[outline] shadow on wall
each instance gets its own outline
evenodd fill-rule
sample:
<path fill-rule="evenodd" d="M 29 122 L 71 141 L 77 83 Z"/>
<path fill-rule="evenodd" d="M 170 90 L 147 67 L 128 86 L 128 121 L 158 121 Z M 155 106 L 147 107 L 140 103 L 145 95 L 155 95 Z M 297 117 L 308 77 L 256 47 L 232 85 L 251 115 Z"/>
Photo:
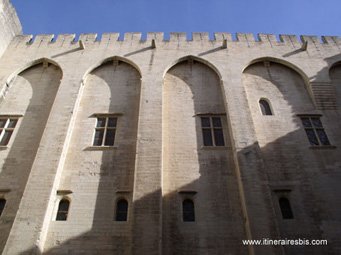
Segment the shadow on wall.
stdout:
<path fill-rule="evenodd" d="M 314 239 L 328 239 L 328 246 L 293 246 L 277 247 L 271 246 L 255 247 L 256 254 L 287 254 L 336 254 L 341 242 L 337 239 L 341 227 L 333 228 L 332 225 L 340 226 L 340 209 L 336 193 L 341 176 L 336 174 L 341 163 L 338 157 L 338 149 L 311 149 L 303 128 L 296 114 L 313 111 L 314 107 L 304 88 L 304 84 L 296 74 L 275 63 L 270 63 L 270 67 L 265 67 L 263 63 L 256 63 L 245 70 L 243 80 L 247 95 L 253 121 L 259 143 L 238 151 L 237 156 L 240 165 L 244 167 L 240 172 L 248 198 L 248 213 L 252 214 L 258 203 L 262 203 L 267 209 L 270 215 L 274 213 L 272 235 L 263 238 Z M 247 250 L 241 241 L 245 236 L 237 185 L 236 171 L 226 125 L 224 129 L 226 148 L 202 148 L 202 134 L 200 116 L 192 117 L 198 113 L 221 115 L 223 120 L 226 116 L 224 106 L 218 92 L 218 78 L 196 61 L 181 62 L 167 73 L 163 95 L 163 121 L 165 125 L 163 140 L 164 179 L 163 184 L 163 254 L 248 254 Z M 85 233 L 67 240 L 48 250 L 43 254 L 110 254 L 115 251 L 119 254 L 139 254 L 130 239 L 109 229 L 130 225 L 130 221 L 124 222 L 120 225 L 112 224 L 112 217 L 102 211 L 114 210 L 112 196 L 107 194 L 115 191 L 110 186 L 115 183 L 109 178 L 101 175 L 99 183 L 92 228 Z M 193 199 L 195 206 L 195 222 L 183 222 L 181 202 L 187 198 Z M 261 116 L 258 104 L 260 94 L 268 98 L 275 96 L 271 100 L 275 116 Z M 291 204 L 294 219 L 283 219 L 278 203 L 280 196 L 287 196 Z M 330 129 L 326 130 L 332 144 L 340 146 L 340 129 Z M 129 208 L 136 206 L 151 204 L 160 190 L 137 201 Z M 117 159 L 112 153 L 103 153 L 102 166 Z M 256 215 L 260 221 L 250 223 L 262 230 L 262 215 Z M 212 89 L 206 90 L 205 84 L 214 84 L 217 93 Z M 176 144 L 185 141 L 183 151 L 178 150 Z M 262 85 L 274 87 L 269 95 Z M 116 168 L 110 163 L 107 170 L 113 174 Z M 100 234 L 104 227 L 110 234 L 104 236 Z M 68 228 L 72 223 L 70 218 L 63 226 Z M 285 84 L 289 84 L 296 93 L 292 93 Z M 175 96 L 179 96 L 177 103 L 171 99 Z M 262 183 L 251 182 L 257 179 Z M 136 150 L 130 146 L 127 150 Z M 22 254 L 31 254 L 31 250 Z M 131 233 L 135 225 L 131 225 Z M 326 123 L 332 122 L 326 118 Z"/>
<path fill-rule="evenodd" d="M 340 111 L 341 107 L 341 54 L 338 55 L 330 58 L 325 59 L 328 65 L 330 68 L 329 70 L 324 70 L 322 71 L 326 74 L 327 72 L 331 80 L 333 86 L 336 92 L 336 102 L 337 110 Z"/>
<path fill-rule="evenodd" d="M 3 249 L 15 218 L 28 179 L 43 133 L 53 103 L 62 77 L 62 73 L 59 67 L 52 64 L 46 64 L 39 63 L 19 73 L 12 83 L 6 96 L 2 101 L 0 105 L 0 115 L 20 115 L 8 146 L 0 148 L 0 156 L 3 160 L 2 169 L 0 173 L 0 189 L 8 189 L 4 196 L 7 201 L 5 209 L 1 218 L 0 231 L 1 229 L 0 244 L 0 250 Z"/>
<path fill-rule="evenodd" d="M 336 235 L 331 235 L 327 232 L 316 231 L 316 229 L 323 228 L 329 222 L 322 222 L 321 217 L 333 214 L 330 220 L 340 220 L 328 203 L 320 206 L 311 203 L 312 200 L 318 201 L 318 197 L 313 196 L 317 192 L 315 187 L 314 194 L 301 196 L 301 191 L 313 190 L 311 185 L 317 180 L 311 180 L 311 184 L 306 187 L 292 187 L 289 198 L 295 219 L 283 219 L 277 201 L 277 194 L 273 193 L 273 202 L 276 212 L 278 224 L 281 232 L 279 238 L 296 239 L 328 239 L 328 246 L 288 246 L 284 247 L 286 253 L 299 255 L 304 254 L 338 254 L 337 248 L 340 243 Z M 196 205 L 196 223 L 182 221 L 181 200 L 177 199 L 176 204 L 172 205 L 173 222 L 170 225 L 169 231 L 166 237 L 176 245 L 166 252 L 166 254 L 207 254 L 207 250 L 212 254 L 220 254 L 216 252 L 218 243 L 214 238 L 205 240 L 210 241 L 209 246 L 200 246 L 200 240 L 193 230 L 193 225 L 203 223 L 207 226 L 194 227 L 194 229 L 204 231 L 212 225 L 206 220 L 209 216 L 198 213 L 199 208 Z M 126 244 L 126 238 L 120 236 L 102 237 L 98 236 L 98 229 L 94 228 L 84 234 L 74 237 L 42 253 L 47 255 L 60 254 L 111 254 L 115 249 L 120 254 L 138 254 L 138 249 L 130 253 L 132 244 Z M 238 157 L 246 162 L 250 162 L 250 168 L 253 167 L 251 162 L 259 158 L 260 153 L 258 143 L 246 148 L 239 153 Z M 231 238 L 226 240 L 229 244 L 219 248 L 228 251 L 234 251 L 239 250 L 241 254 L 248 254 L 245 247 L 234 232 Z M 151 194 L 136 202 L 138 204 L 148 204 L 154 198 L 154 194 Z M 329 170 L 325 168 L 321 168 L 312 174 L 323 174 L 333 175 L 336 170 Z M 220 215 L 225 218 L 231 219 L 240 217 L 237 211 L 230 210 L 227 215 Z M 261 247 L 266 254 L 281 254 L 280 251 L 273 252 L 274 246 Z M 291 139 L 292 135 L 296 136 L 296 132 L 302 132 L 302 130 L 298 130 L 274 142 L 281 142 Z M 164 197 L 166 203 L 171 199 L 180 195 L 176 190 Z M 203 181 L 199 179 L 179 189 L 186 190 L 190 187 L 196 186 Z M 327 151 L 315 151 L 327 159 L 335 156 L 336 152 L 332 155 Z M 111 238 L 111 245 L 116 244 L 114 248 L 107 246 L 102 246 L 103 239 L 107 240 Z M 232 232 L 237 228 L 243 228 L 242 224 L 238 226 L 231 223 L 231 227 L 227 230 Z M 251 187 L 248 191 L 258 194 L 260 188 L 256 187 Z M 329 175 L 330 184 L 335 187 L 340 180 L 333 180 Z M 263 184 L 261 189 L 268 190 L 270 186 Z M 104 221 L 107 220 L 111 226 L 112 218 L 100 219 Z M 30 251 L 24 252 L 21 254 L 35 254 Z M 200 207 L 207 206 L 206 203 L 198 206 Z M 121 224 L 129 224 L 129 222 L 124 222 Z M 264 238 L 274 238 L 272 237 L 264 236 Z M 207 203 L 217 202 L 213 200 Z M 178 240 L 179 244 L 174 243 Z M 315 229 L 312 233 L 309 231 Z M 312 221 L 313 225 L 309 226 Z M 307 186 L 307 182 L 303 185 Z M 334 207 L 338 206 L 334 203 Z"/>
<path fill-rule="evenodd" d="M 103 151 L 100 170 L 101 174 L 93 219 L 92 229 L 90 232 L 89 239 L 94 239 L 87 244 L 90 251 L 94 246 L 99 248 L 99 253 L 111 253 L 114 251 L 120 254 L 130 254 L 132 239 L 132 228 L 131 224 L 125 224 L 121 222 L 114 221 L 117 201 L 123 198 L 128 201 L 131 210 L 132 195 L 134 184 L 134 174 L 136 158 L 136 142 L 140 100 L 141 82 L 141 77 L 139 73 L 135 68 L 124 62 L 114 60 L 114 67 L 112 63 L 104 65 L 93 71 L 93 75 L 97 76 L 104 81 L 110 87 L 109 113 L 123 113 L 117 116 L 117 131 L 115 141 L 118 147 L 115 151 Z M 97 83 L 89 84 L 90 85 L 96 87 Z M 79 247 L 85 248 L 81 242 Z M 112 224 L 108 224 L 109 219 Z M 94 112 L 94 109 L 89 110 Z M 106 233 L 104 238 L 103 233 Z M 96 93 L 96 90 L 92 92 Z"/>
<path fill-rule="evenodd" d="M 54 221 L 50 223 L 46 246 L 46 250 L 76 233 L 86 232 L 80 237 L 73 239 L 61 246 L 48 252 L 64 253 L 77 250 L 79 254 L 86 253 L 93 254 L 94 250 L 104 254 L 115 252 L 122 254 L 130 254 L 132 239 L 131 222 L 115 222 L 115 204 L 119 199 L 124 198 L 131 204 L 133 190 L 136 149 L 137 125 L 139 112 L 140 84 L 140 75 L 136 69 L 123 61 L 113 58 L 104 63 L 92 71 L 87 77 L 71 140 L 59 190 L 73 190 L 71 208 L 79 211 L 70 214 L 68 221 Z M 93 144 L 92 139 L 98 118 L 110 118 L 117 118 L 117 126 L 115 138 L 115 147 L 99 146 L 89 146 Z M 63 227 L 67 227 L 69 231 L 63 232 Z M 105 145 L 105 136 L 102 144 Z"/>
<path fill-rule="evenodd" d="M 267 173 L 267 178 L 270 182 L 278 180 L 294 180 L 302 173 L 302 169 L 306 168 L 299 166 L 305 162 L 298 160 L 304 158 L 301 152 L 302 148 L 298 147 L 300 143 L 305 144 L 305 138 L 300 134 L 287 141 L 280 140 L 280 138 L 301 128 L 302 124 L 300 118 L 297 114 L 316 114 L 315 107 L 308 93 L 309 88 L 300 75 L 291 69 L 281 64 L 273 62 L 262 61 L 262 62 L 255 63 L 246 68 L 243 74 L 243 82 L 245 87 L 253 122 L 257 137 L 257 140 L 262 151 L 262 155 Z M 263 98 L 267 99 L 271 105 L 273 115 L 263 115 L 260 111 L 259 101 Z M 277 140 L 282 142 L 272 143 Z M 263 149 L 266 145 L 268 149 Z M 273 145 L 269 146 L 270 142 Z"/>
<path fill-rule="evenodd" d="M 340 129 L 336 128 L 340 124 L 335 117 L 337 111 L 324 111 L 320 116 L 321 111 L 317 111 L 308 93 L 309 86 L 301 76 L 291 69 L 281 64 L 265 60 L 254 64 L 245 69 L 243 79 L 247 95 L 261 155 L 264 166 L 264 180 L 273 200 L 273 208 L 277 216 L 277 226 L 280 237 L 285 238 L 327 239 L 332 244 L 327 247 L 314 247 L 284 246 L 285 254 L 326 254 L 324 253 L 337 254 L 336 248 L 340 243 L 335 239 L 339 234 L 330 228 L 336 221 L 340 221 L 340 208 L 335 205 L 335 196 L 338 186 L 335 178 L 340 180 L 340 176 L 335 176 L 340 161 L 337 155 L 339 150 L 329 146 L 317 146 L 311 146 L 302 124 L 300 113 L 301 114 L 320 118 L 331 143 L 338 146 L 340 142 Z M 292 202 L 295 216 L 292 220 L 282 219 L 278 201 L 282 197 L 286 197 Z M 267 98 L 272 103 L 273 115 L 269 116 L 262 116 L 259 105 L 260 98 Z M 244 158 L 252 157 L 250 153 L 245 153 Z M 249 158 L 248 162 L 253 162 Z M 333 220 L 329 221 L 330 216 Z"/>
<path fill-rule="evenodd" d="M 222 90 L 219 77 L 216 72 L 195 58 L 189 57 L 174 66 L 166 73 L 163 88 L 163 170 L 163 215 L 162 238 L 163 254 L 228 254 L 231 250 L 235 254 L 246 254 L 247 249 L 238 244 L 245 237 L 244 228 L 234 164 L 230 138 L 227 126 L 227 119 Z M 182 218 L 182 202 L 188 199 L 193 200 L 195 208 L 195 222 L 184 222 Z M 210 123 L 207 139 L 213 146 L 204 146 L 201 125 L 202 119 Z M 220 145 L 218 132 L 221 125 L 224 132 L 224 139 Z M 213 130 L 213 122 L 217 122 L 217 128 Z"/>

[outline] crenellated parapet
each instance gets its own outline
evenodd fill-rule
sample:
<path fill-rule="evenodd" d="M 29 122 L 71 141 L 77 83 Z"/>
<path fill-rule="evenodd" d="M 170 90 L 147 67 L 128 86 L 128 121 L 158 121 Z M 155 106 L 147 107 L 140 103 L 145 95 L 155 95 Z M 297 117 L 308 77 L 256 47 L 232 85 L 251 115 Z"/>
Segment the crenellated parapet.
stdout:
<path fill-rule="evenodd" d="M 159 77 L 170 67 L 188 56 L 195 57 L 208 64 L 220 74 L 222 80 L 230 80 L 228 75 L 232 70 L 240 75 L 247 66 L 258 61 L 272 61 L 282 63 L 294 69 L 304 76 L 307 83 L 316 82 L 323 85 L 323 92 L 330 85 L 329 68 L 335 64 L 341 62 L 341 36 L 308 36 L 264 34 L 240 33 L 235 34 L 223 32 L 213 33 L 202 32 L 192 33 L 174 32 L 167 34 L 160 32 L 150 32 L 146 34 L 135 32 L 133 33 L 106 33 L 99 35 L 95 33 L 79 34 L 60 34 L 18 35 L 13 39 L 0 64 L 5 63 L 3 70 L 3 79 L 7 81 L 15 73 L 32 64 L 43 59 L 48 59 L 61 67 L 64 73 L 69 73 L 78 80 L 84 79 L 84 75 L 105 61 L 114 57 L 121 57 L 141 71 L 143 77 L 152 70 L 157 70 Z M 322 98 L 319 102 L 323 102 L 323 108 L 328 105 L 323 101 L 330 100 Z M 318 94 L 318 89 L 310 89 L 311 93 Z M 73 68 L 76 65 L 79 72 L 76 76 Z M 329 107 L 334 107 L 334 103 Z"/>
<path fill-rule="evenodd" d="M 260 34 L 255 35 L 251 33 L 237 33 L 234 35 L 230 33 L 226 33 L 222 32 L 213 34 L 213 38 L 206 32 L 189 34 L 180 32 L 171 32 L 167 38 L 163 32 L 149 32 L 144 38 L 141 33 L 126 33 L 122 34 L 118 33 L 105 33 L 99 36 L 95 33 L 81 34 L 77 37 L 76 34 L 62 34 L 58 35 L 50 34 L 40 34 L 35 36 L 31 35 L 22 35 L 16 37 L 16 45 L 52 45 L 64 46 L 77 44 L 80 41 L 86 45 L 130 44 L 142 44 L 153 41 L 166 44 L 197 43 L 221 44 L 225 43 L 238 44 L 243 44 L 250 47 L 267 43 L 271 46 L 281 46 L 286 45 L 295 48 L 299 48 L 306 43 L 317 45 L 321 47 L 326 46 L 341 46 L 341 38 L 338 36 L 308 36 L 304 35 L 298 36 L 294 35 L 290 35 Z"/>

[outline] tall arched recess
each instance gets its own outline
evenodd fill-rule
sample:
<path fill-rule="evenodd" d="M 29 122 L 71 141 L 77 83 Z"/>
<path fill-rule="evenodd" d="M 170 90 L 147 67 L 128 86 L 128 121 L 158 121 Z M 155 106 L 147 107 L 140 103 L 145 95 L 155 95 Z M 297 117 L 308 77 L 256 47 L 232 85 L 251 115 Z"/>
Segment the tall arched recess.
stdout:
<path fill-rule="evenodd" d="M 134 183 L 134 176 L 137 133 L 141 84 L 141 76 L 138 70 L 125 59 L 115 57 L 107 59 L 87 74 L 85 78 L 76 116 L 59 188 L 62 192 L 66 190 L 72 192 L 69 196 L 72 199 L 67 220 L 67 227 L 60 221 L 55 221 L 55 216 L 51 221 L 44 250 L 48 252 L 49 250 L 62 252 L 66 249 L 72 253 L 76 253 L 81 250 L 85 250 L 90 253 L 96 253 L 99 247 L 108 254 L 129 254 L 131 247 L 131 220 L 128 215 L 127 224 L 115 220 L 116 203 L 120 199 L 125 199 L 130 207 Z M 103 131 L 102 135 L 108 139 L 98 139 L 98 133 Z M 62 245 L 55 245 L 58 241 Z M 131 213 L 131 207 L 127 211 Z"/>
<path fill-rule="evenodd" d="M 334 85 L 336 92 L 336 96 L 337 108 L 340 112 L 341 108 L 341 62 L 337 62 L 337 63 L 333 65 L 330 69 L 329 75 L 333 85 Z"/>
<path fill-rule="evenodd" d="M 273 208 L 276 218 L 271 219 L 278 228 L 280 237 L 309 236 L 319 236 L 321 226 L 316 217 L 307 217 L 311 211 L 318 211 L 315 204 L 309 203 L 309 199 L 320 200 L 314 187 L 319 181 L 319 175 L 314 170 L 320 167 L 316 160 L 319 156 L 312 150 L 301 119 L 318 118 L 316 110 L 308 91 L 309 87 L 304 76 L 289 65 L 270 59 L 263 59 L 248 66 L 243 73 L 243 84 L 245 89 L 258 142 L 261 151 L 259 160 L 264 164 L 264 171 L 257 173 L 263 177 L 272 199 L 269 208 Z M 299 229 L 293 221 L 283 219 L 280 208 L 279 199 L 283 196 L 289 199 L 293 209 L 294 219 L 301 224 Z M 263 115 L 259 105 L 260 99 L 266 99 L 271 105 L 272 115 Z M 286 254 L 300 254 L 297 247 L 284 247 Z"/>
<path fill-rule="evenodd" d="M 44 129 L 62 77 L 62 72 L 60 68 L 54 64 L 50 63 L 49 60 L 43 59 L 35 63 L 18 74 L 13 76 L 7 87 L 0 104 L 0 115 L 2 128 L 2 132 L 5 132 L 4 127 L 14 127 L 12 134 L 8 142 L 0 146 L 0 191 L 6 190 L 3 195 L 7 201 L 5 210 L 2 215 L 0 242 L 0 252 L 3 248 L 14 219 L 34 161 Z M 10 120 L 14 120 L 11 125 Z"/>
<path fill-rule="evenodd" d="M 189 254 L 201 254 L 201 250 L 210 250 L 212 254 L 226 254 L 232 251 L 227 249 L 226 242 L 237 242 L 243 238 L 244 231 L 238 194 L 237 182 L 234 173 L 233 155 L 231 150 L 223 91 L 221 87 L 219 75 L 208 65 L 203 61 L 194 57 L 188 57 L 183 59 L 167 71 L 164 77 L 162 110 L 163 134 L 163 170 L 162 190 L 163 194 L 163 254 Z M 183 201 L 193 201 L 193 216 L 189 222 L 185 221 L 183 216 L 186 212 L 186 208 L 183 208 Z M 217 140 L 210 143 L 206 140 L 205 146 L 203 132 L 212 132 L 212 137 L 217 132 Z M 242 252 L 243 246 L 233 247 L 233 253 L 238 254 Z M 222 144 L 219 136 L 222 130 L 224 138 Z M 213 121 L 217 130 L 212 130 Z"/>
<path fill-rule="evenodd" d="M 267 59 L 263 59 L 253 63 L 246 68 L 243 73 L 243 83 L 246 91 L 247 97 L 257 136 L 258 141 L 261 147 L 262 147 L 298 129 L 301 125 L 297 114 L 309 114 L 314 113 L 315 107 L 310 96 L 309 89 L 306 76 L 303 76 L 295 70 L 287 65 Z M 263 115 L 259 104 L 260 100 L 266 100 L 271 106 L 272 115 Z"/>

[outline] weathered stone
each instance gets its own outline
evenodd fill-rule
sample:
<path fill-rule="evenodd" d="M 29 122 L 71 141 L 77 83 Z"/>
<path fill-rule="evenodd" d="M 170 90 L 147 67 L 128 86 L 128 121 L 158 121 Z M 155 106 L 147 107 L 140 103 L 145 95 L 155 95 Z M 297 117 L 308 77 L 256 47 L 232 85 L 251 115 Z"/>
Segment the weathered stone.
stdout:
<path fill-rule="evenodd" d="M 5 254 L 193 254 L 340 254 L 341 207 L 339 191 L 341 161 L 339 156 L 341 143 L 340 120 L 341 90 L 340 39 L 336 37 L 324 37 L 324 43 L 311 36 L 302 36 L 303 42 L 293 35 L 281 35 L 278 41 L 275 35 L 260 34 L 257 41 L 252 34 L 239 33 L 235 41 L 229 33 L 215 33 L 215 40 L 210 40 L 207 33 L 193 33 L 193 40 L 188 40 L 185 33 L 172 33 L 169 41 L 163 40 L 163 33 L 149 33 L 146 40 L 142 42 L 140 33 L 127 33 L 119 38 L 119 33 L 107 33 L 97 40 L 96 34 L 82 34 L 79 41 L 74 41 L 75 35 L 21 35 L 17 19 L 8 0 L 0 0 L 0 23 L 5 29 L 0 39 L 0 83 L 1 89 L 0 118 L 19 118 L 8 145 L 0 147 L 0 198 L 6 198 L 6 205 L 0 219 L 0 250 Z M 311 146 L 301 121 L 303 115 L 319 117 L 332 146 Z M 324 239 L 328 240 L 328 246 L 243 246 L 242 239 Z M 201 120 L 203 116 L 221 118 L 224 137 L 224 146 L 204 146 Z M 114 146 L 93 146 L 98 118 L 118 118 Z M 195 222 L 184 222 L 182 216 L 182 203 L 186 199 L 194 200 Z M 129 204 L 127 221 L 115 221 L 116 202 L 124 198 Z M 56 221 L 59 200 L 68 198 L 70 205 L 66 221 Z M 293 219 L 283 219 L 278 202 L 283 196 L 290 201 Z M 259 102 L 262 98 L 269 103 L 273 115 L 262 115 Z M 12 16 L 13 22 L 1 23 Z M 5 134 L 1 130 L 0 142 Z"/>

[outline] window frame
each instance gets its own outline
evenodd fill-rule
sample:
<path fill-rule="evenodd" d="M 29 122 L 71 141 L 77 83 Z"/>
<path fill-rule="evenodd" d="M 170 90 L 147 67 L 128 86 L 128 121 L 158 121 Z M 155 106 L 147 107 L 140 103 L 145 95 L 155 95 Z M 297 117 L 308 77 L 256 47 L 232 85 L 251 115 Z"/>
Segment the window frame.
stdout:
<path fill-rule="evenodd" d="M 178 190 L 179 198 L 178 202 L 179 204 L 179 219 L 181 219 L 181 222 L 184 223 L 193 223 L 198 222 L 198 211 L 196 200 L 197 202 L 196 194 L 197 196 L 197 191 L 193 190 Z M 192 202 L 193 206 L 193 212 L 194 220 L 192 221 L 185 221 L 184 218 L 184 203 L 186 200 L 190 200 Z"/>
<path fill-rule="evenodd" d="M 117 222 L 128 222 L 129 216 L 129 201 L 128 199 L 124 197 L 121 197 L 117 199 L 115 205 L 115 212 L 114 221 Z M 118 206 L 120 201 L 124 201 L 126 203 L 127 207 L 125 214 L 125 220 L 120 220 L 118 219 L 119 211 L 118 212 L 119 207 Z"/>
<path fill-rule="evenodd" d="M 118 146 L 116 146 L 117 140 L 117 129 L 119 120 L 119 116 L 123 114 L 115 114 L 109 113 L 107 114 L 94 114 L 92 115 L 96 120 L 93 136 L 92 140 L 92 144 L 91 147 L 96 148 L 113 148 Z M 108 130 L 113 130 L 114 132 L 113 144 L 111 145 L 106 145 L 107 134 Z M 103 134 L 102 138 L 101 145 L 97 145 L 95 144 L 96 132 L 99 130 L 103 130 Z M 98 122 L 101 118 L 105 119 L 105 123 L 103 127 L 98 127 Z M 111 118 L 115 119 L 115 126 L 111 127 L 112 126 L 108 126 L 109 120 Z"/>
<path fill-rule="evenodd" d="M 182 199 L 181 208 L 182 206 L 182 222 L 196 222 L 196 218 L 195 207 L 194 199 L 192 198 L 186 197 Z M 190 220 L 186 220 L 185 217 L 185 209 L 184 204 L 186 201 L 190 201 L 192 207 L 191 210 L 192 208 L 191 214 L 191 218 Z M 187 213 L 188 215 L 188 212 Z"/>
<path fill-rule="evenodd" d="M 224 120 L 225 115 L 223 114 L 201 114 L 199 115 L 200 119 L 200 128 L 202 136 L 202 143 L 203 147 L 208 148 L 206 147 L 225 148 L 226 146 L 226 139 L 224 129 L 225 129 Z M 212 145 L 205 145 L 205 139 L 204 130 L 210 130 L 211 139 Z M 217 145 L 217 143 L 215 135 L 215 130 L 221 130 L 223 145 Z M 208 118 L 209 120 L 210 126 L 208 127 L 203 127 L 202 120 L 203 122 L 203 118 Z M 219 118 L 220 123 L 221 125 L 220 127 L 214 126 L 213 118 Z"/>
<path fill-rule="evenodd" d="M 6 147 L 10 145 L 11 141 L 11 139 L 13 136 L 20 119 L 21 116 L 22 118 L 22 115 L 0 115 L 0 121 L 5 119 L 5 123 L 3 127 L 0 127 L 0 147 Z M 8 139 L 7 143 L 3 144 L 2 143 L 6 132 L 10 132 L 11 133 Z M 14 126 L 13 127 L 9 127 L 11 120 L 15 120 L 16 121 Z"/>
<path fill-rule="evenodd" d="M 290 200 L 287 196 L 283 195 L 282 195 L 278 197 L 278 203 L 282 217 L 283 220 L 291 220 L 295 218 L 294 215 L 291 204 Z M 283 204 L 283 202 L 284 200 L 286 204 Z"/>
<path fill-rule="evenodd" d="M 311 147 L 334 147 L 331 143 L 326 132 L 322 122 L 321 119 L 322 115 L 318 114 L 298 114 L 300 115 L 296 115 L 300 118 L 301 122 L 301 124 L 306 134 L 306 136 Z M 319 143 L 318 144 L 314 144 L 311 140 L 308 134 L 307 130 L 312 130 L 314 135 L 315 140 Z M 321 140 L 319 133 L 318 134 L 317 130 L 321 130 L 325 136 L 328 144 L 324 144 Z M 313 118 L 318 119 L 321 124 L 321 127 L 317 127 L 312 120 Z M 310 127 L 305 126 L 303 122 L 303 119 L 308 119 L 310 124 Z"/>
<path fill-rule="evenodd" d="M 4 197 L 0 197 L 0 201 L 4 201 L 3 207 L 0 211 L 0 219 L 1 217 L 4 213 L 7 203 L 7 201 Z"/>
<path fill-rule="evenodd" d="M 258 102 L 258 105 L 260 109 L 260 111 L 263 117 L 264 116 L 272 116 L 274 115 L 274 111 L 273 110 L 269 99 L 265 98 L 260 98 Z M 266 114 L 266 109 L 263 110 L 265 110 L 265 114 L 263 113 L 262 108 L 263 104 L 260 102 L 265 102 L 267 105 L 270 112 L 270 114 Z"/>
<path fill-rule="evenodd" d="M 281 220 L 290 220 L 294 221 L 297 220 L 297 216 L 293 209 L 295 209 L 293 206 L 294 202 L 292 198 L 292 194 L 294 187 L 280 187 L 279 189 L 277 188 L 273 190 L 274 195 L 273 198 L 273 202 L 275 206 L 276 210 L 276 213 Z M 284 198 L 288 203 L 291 217 L 285 217 L 285 212 L 283 215 L 283 211 L 287 212 L 286 208 L 282 208 L 284 207 L 280 206 L 284 204 L 280 202 Z"/>
<path fill-rule="evenodd" d="M 56 214 L 54 220 L 55 218 L 55 221 L 61 222 L 68 221 L 70 213 L 71 201 L 72 200 L 68 197 L 64 196 L 59 199 L 58 200 Z M 59 211 L 60 205 L 63 200 L 68 202 L 68 210 L 66 211 L 66 215 L 65 220 L 61 219 L 58 219 L 58 215 L 60 211 L 60 209 Z M 65 213 L 65 211 L 61 211 L 64 213 Z"/>

